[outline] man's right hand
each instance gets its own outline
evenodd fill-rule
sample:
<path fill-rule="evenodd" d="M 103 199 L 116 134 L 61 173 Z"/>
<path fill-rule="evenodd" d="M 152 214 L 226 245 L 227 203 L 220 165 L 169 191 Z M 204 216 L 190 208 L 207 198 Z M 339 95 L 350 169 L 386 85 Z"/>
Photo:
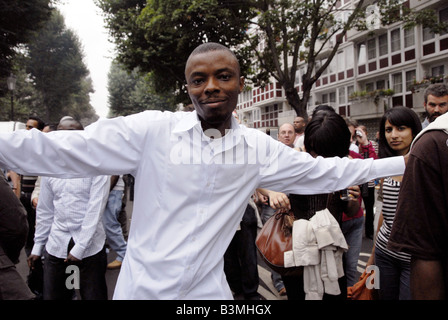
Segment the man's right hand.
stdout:
<path fill-rule="evenodd" d="M 27 259 L 28 264 L 29 268 L 34 269 L 34 265 L 35 261 L 39 260 L 40 258 L 41 257 L 33 254 L 31 254 Z"/>

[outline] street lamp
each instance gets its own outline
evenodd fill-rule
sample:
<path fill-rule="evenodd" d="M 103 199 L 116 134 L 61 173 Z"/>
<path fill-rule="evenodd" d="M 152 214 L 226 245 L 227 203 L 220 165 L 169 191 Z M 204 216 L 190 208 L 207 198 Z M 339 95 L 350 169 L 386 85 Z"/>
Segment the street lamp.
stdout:
<path fill-rule="evenodd" d="M 10 120 L 13 121 L 14 117 L 14 101 L 13 91 L 15 90 L 16 84 L 16 77 L 15 75 L 11 73 L 9 77 L 7 79 L 7 84 L 8 88 L 11 92 L 11 109 Z"/>

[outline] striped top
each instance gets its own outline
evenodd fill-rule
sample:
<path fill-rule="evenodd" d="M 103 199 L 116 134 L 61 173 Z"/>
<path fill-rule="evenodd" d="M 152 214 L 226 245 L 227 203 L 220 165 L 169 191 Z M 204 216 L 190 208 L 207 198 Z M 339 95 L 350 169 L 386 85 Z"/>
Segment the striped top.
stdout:
<path fill-rule="evenodd" d="M 376 239 L 376 249 L 379 249 L 385 253 L 395 258 L 406 262 L 410 262 L 410 255 L 402 252 L 397 252 L 387 249 L 387 243 L 389 239 L 395 215 L 401 183 L 392 179 L 391 177 L 384 178 L 383 187 L 383 207 L 382 205 L 383 222 L 382 226 L 381 226 Z"/>

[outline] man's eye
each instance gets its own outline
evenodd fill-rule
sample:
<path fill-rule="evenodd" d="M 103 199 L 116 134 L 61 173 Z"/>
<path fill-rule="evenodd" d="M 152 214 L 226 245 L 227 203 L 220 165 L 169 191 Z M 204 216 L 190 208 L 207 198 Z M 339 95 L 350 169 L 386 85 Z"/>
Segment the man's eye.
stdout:
<path fill-rule="evenodd" d="M 192 82 L 194 85 L 198 85 L 202 83 L 203 83 L 203 79 L 193 79 Z"/>

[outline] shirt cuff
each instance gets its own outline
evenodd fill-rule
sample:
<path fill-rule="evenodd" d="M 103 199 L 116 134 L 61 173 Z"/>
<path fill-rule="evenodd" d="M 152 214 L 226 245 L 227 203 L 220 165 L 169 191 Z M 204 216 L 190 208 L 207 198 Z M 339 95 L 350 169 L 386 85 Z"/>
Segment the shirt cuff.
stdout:
<path fill-rule="evenodd" d="M 396 176 L 403 175 L 405 170 L 405 162 L 403 156 L 393 157 L 373 160 L 373 172 L 376 178 L 381 178 L 391 176 Z"/>
<path fill-rule="evenodd" d="M 31 252 L 32 255 L 41 256 L 42 256 L 42 253 L 45 246 L 44 244 L 34 244 L 34 245 Z"/>
<path fill-rule="evenodd" d="M 75 244 L 72 249 L 71 249 L 69 253 L 76 258 L 80 260 L 82 260 L 84 256 L 85 248 L 82 248 L 79 244 Z"/>

